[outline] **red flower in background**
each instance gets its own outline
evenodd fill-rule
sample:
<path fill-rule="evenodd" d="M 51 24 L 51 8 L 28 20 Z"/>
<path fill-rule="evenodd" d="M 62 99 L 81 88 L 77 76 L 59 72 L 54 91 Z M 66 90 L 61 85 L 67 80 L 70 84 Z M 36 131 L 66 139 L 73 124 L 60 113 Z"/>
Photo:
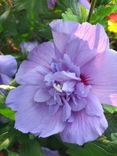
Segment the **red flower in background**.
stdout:
<path fill-rule="evenodd" d="M 108 21 L 108 30 L 111 32 L 117 33 L 117 12 L 111 14 L 107 17 Z"/>

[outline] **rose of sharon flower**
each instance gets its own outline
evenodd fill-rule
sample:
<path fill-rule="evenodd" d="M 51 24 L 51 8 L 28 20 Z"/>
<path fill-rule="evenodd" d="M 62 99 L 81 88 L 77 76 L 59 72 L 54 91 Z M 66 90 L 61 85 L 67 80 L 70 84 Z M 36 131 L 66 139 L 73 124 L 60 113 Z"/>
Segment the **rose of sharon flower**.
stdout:
<path fill-rule="evenodd" d="M 9 83 L 16 72 L 17 68 L 17 64 L 15 58 L 13 56 L 9 55 L 0 55 L 0 85 L 3 84 L 9 84 Z M 0 91 L 1 93 L 1 89 Z"/>
<path fill-rule="evenodd" d="M 117 74 L 116 70 L 117 64 L 117 53 L 114 51 L 109 49 L 109 43 L 108 38 L 102 26 L 98 24 L 94 25 L 87 23 L 80 24 L 76 22 L 65 21 L 59 20 L 55 20 L 50 24 L 53 35 L 53 42 L 46 42 L 41 44 L 31 52 L 29 54 L 27 60 L 22 63 L 16 76 L 16 79 L 20 86 L 10 92 L 6 101 L 7 105 L 16 111 L 16 117 L 15 128 L 25 133 L 29 132 L 44 138 L 59 133 L 63 141 L 71 143 L 75 143 L 81 145 L 86 142 L 94 140 L 103 133 L 108 126 L 107 119 L 106 121 L 101 103 L 110 104 L 112 103 L 111 95 L 117 93 Z"/>

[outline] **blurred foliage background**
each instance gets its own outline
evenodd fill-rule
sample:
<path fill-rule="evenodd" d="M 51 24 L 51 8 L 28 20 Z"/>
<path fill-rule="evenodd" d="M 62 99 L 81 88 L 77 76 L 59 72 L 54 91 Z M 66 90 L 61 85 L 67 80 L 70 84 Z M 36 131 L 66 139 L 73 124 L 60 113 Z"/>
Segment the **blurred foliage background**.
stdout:
<path fill-rule="evenodd" d="M 54 19 L 62 18 L 70 20 L 74 20 L 79 21 L 81 22 L 86 21 L 86 14 L 87 14 L 85 9 L 82 5 L 79 9 L 79 7 L 77 7 L 77 0 L 59 0 L 57 4 L 54 9 L 48 9 L 47 2 L 47 0 L 0 0 L 0 51 L 3 53 L 16 53 L 20 51 L 19 46 L 20 43 L 26 41 L 32 41 L 37 40 L 40 42 L 48 40 L 51 38 L 51 32 L 50 34 L 48 23 Z M 95 24 L 96 22 L 103 24 L 106 30 L 107 28 L 107 16 L 113 12 L 117 12 L 117 5 L 115 5 L 116 1 L 115 2 L 110 0 L 98 0 L 96 4 L 96 8 L 91 20 L 91 23 Z M 110 38 L 117 38 L 113 34 L 109 34 Z"/>
<path fill-rule="evenodd" d="M 37 41 L 40 43 L 52 39 L 52 37 L 49 26 L 48 27 L 49 22 L 55 19 L 61 18 L 65 20 L 70 20 L 80 22 L 85 22 L 87 19 L 88 12 L 81 4 L 79 7 L 77 0 L 58 0 L 56 6 L 52 9 L 48 9 L 47 0 L 0 0 L 0 54 L 11 54 L 15 56 L 18 61 L 22 61 L 24 57 L 20 49 L 20 44 L 24 42 L 31 41 Z M 107 118 L 109 122 L 109 127 L 103 136 L 94 142 L 87 144 L 82 147 L 75 145 L 66 144 L 61 141 L 58 136 L 53 136 L 46 139 L 40 139 L 36 137 L 29 134 L 23 134 L 15 129 L 14 128 L 14 113 L 10 109 L 5 106 L 5 95 L 0 95 L 0 151 L 0 156 L 44 156 L 41 147 L 47 147 L 53 150 L 58 150 L 61 156 L 107 156 L 117 156 L 117 108 L 110 106 L 104 107 Z M 117 50 L 117 33 L 113 33 L 108 31 L 108 22 L 107 17 L 112 13 L 117 12 L 117 0 L 97 0 L 96 6 L 90 21 L 93 24 L 99 23 L 103 25 L 110 39 L 110 43 L 111 47 Z"/>

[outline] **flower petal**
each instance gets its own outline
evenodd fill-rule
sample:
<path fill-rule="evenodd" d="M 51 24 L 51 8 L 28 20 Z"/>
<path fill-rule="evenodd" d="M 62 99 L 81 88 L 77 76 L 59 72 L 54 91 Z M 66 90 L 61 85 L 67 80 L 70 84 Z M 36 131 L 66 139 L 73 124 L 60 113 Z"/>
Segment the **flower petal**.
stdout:
<path fill-rule="evenodd" d="M 95 49 L 90 49 L 90 48 L 87 41 L 86 41 L 82 39 L 77 38 L 75 39 L 74 39 L 67 44 L 66 47 L 66 53 L 72 61 L 73 63 L 74 61 L 74 64 L 80 67 L 81 67 L 86 64 L 91 60 L 97 56 L 98 55 L 98 51 Z"/>
<path fill-rule="evenodd" d="M 54 73 L 52 79 L 55 81 L 59 81 L 59 82 L 63 81 L 72 80 L 78 80 L 79 82 L 80 78 L 78 77 L 77 77 L 75 73 L 63 71 L 58 72 Z"/>
<path fill-rule="evenodd" d="M 16 61 L 14 57 L 10 55 L 0 55 L 0 73 L 2 73 L 8 75 L 10 77 L 12 77 L 15 73 L 17 69 L 17 65 Z"/>
<path fill-rule="evenodd" d="M 29 85 L 31 84 L 36 85 L 34 84 L 38 85 L 42 85 L 41 86 L 43 85 L 43 81 L 45 74 L 49 73 L 48 72 L 48 69 L 42 66 L 36 64 L 36 63 L 29 61 L 23 61 L 22 64 L 21 64 L 17 74 L 16 75 L 16 81 L 20 84 L 29 84 Z"/>
<path fill-rule="evenodd" d="M 70 57 L 66 54 L 64 54 L 63 62 L 62 62 L 65 67 L 67 67 L 70 72 L 72 72 L 76 73 L 77 76 L 80 77 L 80 69 L 78 65 L 75 65 L 73 59 L 71 61 L 71 59 L 73 55 L 73 52 L 72 54 L 73 51 L 77 52 L 73 49 L 74 47 L 73 45 L 72 49 L 72 53 L 71 51 L 70 53 Z M 71 49 L 71 45 L 68 49 L 68 51 L 70 47 Z M 78 42 L 77 43 L 78 45 Z M 75 52 L 75 54 L 76 54 L 76 53 Z M 75 57 L 76 59 L 76 56 Z"/>
<path fill-rule="evenodd" d="M 16 129 L 17 129 L 25 133 L 31 132 L 32 133 L 37 134 L 41 137 L 47 137 L 51 135 L 55 134 L 62 131 L 65 123 L 63 123 L 62 118 L 62 110 L 60 109 L 54 114 L 50 114 L 49 112 L 49 108 L 44 102 L 43 104 L 35 103 L 33 99 L 34 96 L 36 91 L 38 90 L 38 87 L 36 86 L 20 86 L 10 92 L 6 100 L 6 104 L 14 110 L 16 111 L 16 121 L 15 125 Z"/>
<path fill-rule="evenodd" d="M 47 90 L 48 89 L 39 89 L 34 96 L 34 101 L 37 102 L 45 102 L 49 100 L 50 98 L 50 96 Z"/>
<path fill-rule="evenodd" d="M 32 100 L 32 98 L 38 89 L 38 87 L 36 86 L 27 86 L 23 85 L 25 86 L 20 86 L 15 89 L 11 90 L 8 95 L 6 100 L 6 104 L 11 108 L 16 111 L 18 111 L 20 107 L 25 107 L 23 106 L 27 103 L 30 103 Z M 27 108 L 28 110 L 28 105 Z"/>
<path fill-rule="evenodd" d="M 76 22 L 70 21 L 72 22 L 68 21 L 56 20 L 50 23 L 50 25 L 52 30 L 54 42 L 56 47 L 62 55 L 63 54 L 64 54 L 68 43 L 74 39 L 77 38 L 79 39 L 87 42 L 90 49 L 94 50 L 95 49 L 98 53 L 102 53 L 109 48 L 109 41 L 107 36 L 105 32 L 103 27 L 99 24 L 95 25 L 92 25 L 86 22 L 87 23 L 80 24 Z"/>
<path fill-rule="evenodd" d="M 0 84 L 9 84 L 11 80 L 11 78 L 4 74 L 0 74 Z"/>
<path fill-rule="evenodd" d="M 63 53 L 65 49 L 65 46 L 70 39 L 72 35 L 75 31 L 77 28 L 79 24 L 76 22 L 75 22 L 71 21 L 73 22 L 60 20 L 56 20 L 50 23 L 50 28 L 51 26 L 54 41 L 56 48 L 60 51 L 58 52 Z"/>
<path fill-rule="evenodd" d="M 43 43 L 38 46 L 31 51 L 31 54 L 30 52 L 28 56 L 28 60 L 29 60 L 38 64 L 39 65 L 43 66 L 47 68 L 50 68 L 50 64 L 52 60 L 55 56 L 55 51 L 54 46 L 52 42 L 47 42 Z"/>
<path fill-rule="evenodd" d="M 63 121 L 65 121 L 70 118 L 71 114 L 71 108 L 67 102 L 68 101 L 64 100 L 63 113 Z"/>
<path fill-rule="evenodd" d="M 109 41 L 108 37 L 105 32 L 104 27 L 99 24 L 93 25 L 89 23 L 85 22 L 86 23 L 81 24 L 77 29 L 74 34 L 80 39 L 84 40 L 82 41 L 87 41 L 88 45 L 90 49 L 97 49 L 95 50 L 99 53 L 102 53 L 109 48 Z"/>
<path fill-rule="evenodd" d="M 92 88 L 94 92 L 100 100 L 100 102 L 107 104 L 111 104 L 112 102 L 112 100 L 111 99 L 113 94 L 117 94 L 117 70 L 116 72 L 117 66 L 117 52 L 113 51 L 114 50 L 110 50 L 105 53 L 105 54 L 97 56 L 96 58 L 88 63 L 89 64 L 85 66 L 81 69 L 83 74 L 87 76 L 85 77 L 88 77 L 88 83 L 92 85 Z"/>
<path fill-rule="evenodd" d="M 76 88 L 76 93 L 78 97 L 87 97 L 89 92 L 91 88 L 91 86 L 89 85 L 87 86 L 80 82 L 81 83 L 77 83 Z"/>
<path fill-rule="evenodd" d="M 16 75 L 16 81 L 20 84 L 33 84 L 40 85 L 44 83 L 42 81 L 44 80 L 43 76 L 48 73 L 49 70 L 50 72 L 50 64 L 52 60 L 54 57 L 54 48 L 53 43 L 49 42 L 44 42 L 46 43 L 41 44 L 35 48 L 30 52 L 28 56 L 28 60 L 27 61 L 23 61 L 23 63 L 21 64 L 17 74 Z"/>
<path fill-rule="evenodd" d="M 85 111 L 82 111 L 78 113 L 77 114 L 74 118 L 74 121 L 71 123 L 67 124 L 64 130 L 61 134 L 62 140 L 63 138 L 63 141 L 71 143 L 75 143 L 81 145 L 82 145 L 87 142 L 90 141 L 92 141 L 99 137 L 105 130 L 108 126 L 107 122 L 104 115 L 103 115 L 100 117 L 92 116 L 94 117 L 87 115 Z"/>
<path fill-rule="evenodd" d="M 74 91 L 75 83 L 74 81 L 67 81 L 63 83 L 62 90 L 66 92 L 70 93 Z"/>
<path fill-rule="evenodd" d="M 15 128 L 25 133 L 26 133 L 30 132 L 39 136 L 40 137 L 47 137 L 54 134 L 61 132 L 64 128 L 64 123 L 62 122 L 61 111 L 62 110 L 58 110 L 57 113 L 53 114 L 50 114 L 49 111 L 49 107 L 45 104 L 38 104 L 31 102 L 29 104 L 25 103 L 25 106 L 16 113 L 16 119 Z M 28 108 L 27 110 L 27 105 L 29 105 Z"/>
<path fill-rule="evenodd" d="M 88 95 L 87 99 L 87 103 L 88 103 L 85 108 L 87 114 L 91 116 L 91 115 L 94 116 L 100 116 L 98 117 L 102 116 L 103 112 L 104 112 L 101 104 L 99 100 L 96 95 L 92 92 L 91 91 Z"/>
<path fill-rule="evenodd" d="M 78 98 L 72 97 L 72 102 L 71 100 L 70 104 L 72 111 L 76 112 L 79 111 L 80 111 L 85 108 L 87 104 L 88 104 L 86 99 L 84 98 Z"/>

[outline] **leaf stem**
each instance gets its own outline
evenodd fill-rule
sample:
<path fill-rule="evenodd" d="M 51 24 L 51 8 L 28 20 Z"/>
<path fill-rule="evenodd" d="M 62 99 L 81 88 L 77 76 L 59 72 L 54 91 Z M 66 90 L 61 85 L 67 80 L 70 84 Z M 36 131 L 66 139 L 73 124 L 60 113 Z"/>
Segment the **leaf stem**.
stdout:
<path fill-rule="evenodd" d="M 89 13 L 87 20 L 87 22 L 90 22 L 91 17 L 94 9 L 95 8 L 96 0 L 92 0 L 92 1 Z"/>

